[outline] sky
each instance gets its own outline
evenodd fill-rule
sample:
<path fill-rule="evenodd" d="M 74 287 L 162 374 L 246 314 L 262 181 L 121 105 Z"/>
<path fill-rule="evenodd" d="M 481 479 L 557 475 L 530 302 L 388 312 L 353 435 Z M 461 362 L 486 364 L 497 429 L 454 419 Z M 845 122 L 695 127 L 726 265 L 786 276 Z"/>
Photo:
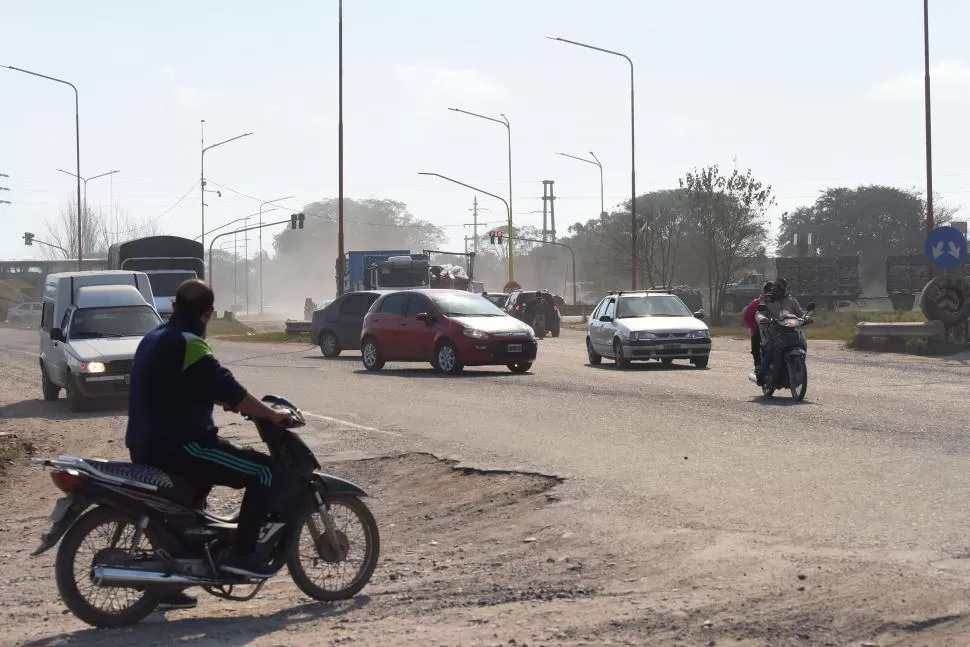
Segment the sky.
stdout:
<path fill-rule="evenodd" d="M 673 188 L 687 171 L 710 164 L 748 169 L 773 188 L 778 203 L 770 217 L 812 202 L 825 187 L 879 183 L 925 191 L 922 7 L 920 0 L 817 0 L 811 3 L 705 0 L 487 0 L 344 0 L 344 80 L 345 196 L 352 198 L 386 198 L 405 202 L 412 214 L 447 228 L 452 249 L 463 249 L 474 192 L 417 172 L 436 172 L 506 197 L 509 191 L 505 127 L 449 111 L 449 106 L 511 120 L 513 153 L 513 216 L 516 225 L 541 225 L 542 180 L 555 180 L 557 229 L 598 216 L 600 196 L 597 167 L 555 155 L 596 153 L 603 165 L 607 209 L 630 198 L 629 66 L 622 59 L 546 39 L 557 36 L 627 53 L 635 63 L 637 192 Z M 3 0 L 0 63 L 72 81 L 80 95 L 81 176 L 88 177 L 116 169 L 121 172 L 88 183 L 89 206 L 118 205 L 140 221 L 152 219 L 164 233 L 193 237 L 201 233 L 199 194 L 200 120 L 204 120 L 207 145 L 250 131 L 252 135 L 206 153 L 206 178 L 223 196 L 207 195 L 206 230 L 258 211 L 260 201 L 294 195 L 280 205 L 294 210 L 311 201 L 337 195 L 337 1 L 331 0 L 129 2 L 120 0 Z M 73 179 L 55 169 L 75 170 L 73 92 L 65 86 L 0 67 L 0 174 L 1 198 L 13 204 L 0 204 L 0 259 L 40 257 L 39 249 L 22 244 L 25 230 L 43 239 L 48 223 L 75 189 Z M 945 204 L 961 208 L 957 220 L 970 217 L 970 166 L 965 151 L 970 140 L 970 42 L 965 37 L 970 5 L 966 0 L 930 0 L 935 192 Z M 482 231 L 506 219 L 502 203 L 480 194 Z"/>

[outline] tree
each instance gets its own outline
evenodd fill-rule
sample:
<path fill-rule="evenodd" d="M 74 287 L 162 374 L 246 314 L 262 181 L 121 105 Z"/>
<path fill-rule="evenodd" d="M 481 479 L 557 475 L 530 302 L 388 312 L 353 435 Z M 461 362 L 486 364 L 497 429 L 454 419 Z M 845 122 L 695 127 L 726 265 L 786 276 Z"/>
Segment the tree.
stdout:
<path fill-rule="evenodd" d="M 782 217 L 782 224 L 777 241 L 779 255 L 792 256 L 800 252 L 829 256 L 862 254 L 862 273 L 867 282 L 883 282 L 886 256 L 893 254 L 921 254 L 926 235 L 925 228 L 925 202 L 919 193 L 883 185 L 868 185 L 855 188 L 837 187 L 826 189 L 811 206 L 801 207 Z M 949 223 L 956 210 L 948 207 L 937 208 L 936 224 L 941 225 Z M 808 233 L 812 235 L 811 250 L 807 246 Z M 799 242 L 796 247 L 796 234 Z"/>
<path fill-rule="evenodd" d="M 767 236 L 766 211 L 774 202 L 770 187 L 755 179 L 750 169 L 744 175 L 736 169 L 728 176 L 722 175 L 718 166 L 714 165 L 687 173 L 679 184 L 686 192 L 692 226 L 696 229 L 703 248 L 711 310 L 715 318 L 719 318 L 722 299 L 727 285 L 742 270 L 745 263 L 763 254 Z"/>
<path fill-rule="evenodd" d="M 308 204 L 303 211 L 306 216 L 303 229 L 292 230 L 288 227 L 273 236 L 273 244 L 276 254 L 273 264 L 272 289 L 276 297 L 302 300 L 307 295 L 322 298 L 335 293 L 336 285 L 335 279 L 338 244 L 338 199 L 331 198 Z M 371 199 L 359 200 L 345 199 L 345 251 L 362 250 L 399 249 L 419 253 L 424 249 L 439 249 L 447 239 L 444 229 L 410 214 L 405 204 L 393 200 Z M 267 279 L 267 296 L 271 285 Z M 271 276 L 268 267 L 265 275 Z"/>
<path fill-rule="evenodd" d="M 130 239 L 156 235 L 160 232 L 156 222 L 146 218 L 140 222 L 131 218 L 123 208 L 114 206 L 108 214 L 99 207 L 96 212 L 90 207 L 84 209 L 81 218 L 81 227 L 83 244 L 82 249 L 84 258 L 105 258 L 110 245 Z M 72 197 L 61 206 L 57 217 L 46 222 L 46 241 L 65 249 L 67 254 L 58 249 L 42 245 L 42 254 L 48 258 L 78 258 L 78 249 L 77 206 L 76 198 Z"/>
<path fill-rule="evenodd" d="M 681 244 L 689 232 L 691 215 L 688 203 L 687 192 L 683 189 L 657 191 L 637 197 L 637 211 L 644 216 L 644 223 L 639 227 L 638 238 L 638 267 L 643 268 L 646 274 L 647 282 L 652 286 L 667 286 L 672 284 L 677 266 L 677 259 Z"/>

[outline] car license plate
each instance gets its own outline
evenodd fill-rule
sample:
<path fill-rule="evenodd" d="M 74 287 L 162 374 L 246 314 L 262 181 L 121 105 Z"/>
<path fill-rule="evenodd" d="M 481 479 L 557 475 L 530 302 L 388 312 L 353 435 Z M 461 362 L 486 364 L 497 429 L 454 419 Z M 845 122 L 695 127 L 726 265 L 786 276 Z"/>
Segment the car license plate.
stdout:
<path fill-rule="evenodd" d="M 124 380 L 123 380 L 125 385 L 130 385 L 130 376 L 131 375 L 127 374 L 124 376 Z"/>
<path fill-rule="evenodd" d="M 507 351 L 511 353 L 518 353 L 522 352 L 522 345 L 520 344 L 509 344 L 507 347 Z"/>
<path fill-rule="evenodd" d="M 663 350 L 672 351 L 679 350 L 679 345 L 675 344 L 667 344 L 663 346 Z"/>
<path fill-rule="evenodd" d="M 53 510 L 50 515 L 50 521 L 53 525 L 59 523 L 66 515 L 72 503 L 72 498 L 62 498 L 57 501 Z"/>

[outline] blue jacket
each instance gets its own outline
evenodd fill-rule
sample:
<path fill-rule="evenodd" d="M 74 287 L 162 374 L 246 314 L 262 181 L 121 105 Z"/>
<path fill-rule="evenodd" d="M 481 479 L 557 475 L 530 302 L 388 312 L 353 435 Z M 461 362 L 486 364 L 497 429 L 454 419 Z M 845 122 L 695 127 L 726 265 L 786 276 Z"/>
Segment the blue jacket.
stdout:
<path fill-rule="evenodd" d="M 172 454 L 188 442 L 208 443 L 215 440 L 218 432 L 212 417 L 214 403 L 219 402 L 235 407 L 239 405 L 247 393 L 228 370 L 220 365 L 204 338 L 205 330 L 202 322 L 174 314 L 168 322 L 162 324 L 146 335 L 137 347 L 130 379 L 129 414 L 126 441 L 133 463 L 149 463 Z"/>

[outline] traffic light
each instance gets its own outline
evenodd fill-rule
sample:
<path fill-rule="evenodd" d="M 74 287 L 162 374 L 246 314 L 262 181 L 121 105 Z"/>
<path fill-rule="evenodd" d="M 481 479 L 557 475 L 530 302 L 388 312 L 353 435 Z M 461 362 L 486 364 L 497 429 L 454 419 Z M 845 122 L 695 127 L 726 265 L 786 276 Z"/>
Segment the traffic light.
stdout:
<path fill-rule="evenodd" d="M 291 229 L 303 229 L 304 227 L 305 214 L 301 212 L 297 213 L 291 214 Z"/>
<path fill-rule="evenodd" d="M 24 242 L 26 246 L 32 246 L 33 241 L 34 237 L 34 234 L 29 232 L 25 232 L 23 236 Z"/>
<path fill-rule="evenodd" d="M 489 230 L 488 235 L 490 239 L 490 244 L 495 244 L 496 231 L 490 231 Z"/>
<path fill-rule="evenodd" d="M 500 246 L 503 240 L 504 232 L 500 230 L 493 230 L 488 232 L 490 240 L 490 244 L 495 244 L 497 239 Z"/>
<path fill-rule="evenodd" d="M 504 232 L 500 230 L 499 229 L 496 233 L 499 245 L 502 245 L 503 243 Z"/>

